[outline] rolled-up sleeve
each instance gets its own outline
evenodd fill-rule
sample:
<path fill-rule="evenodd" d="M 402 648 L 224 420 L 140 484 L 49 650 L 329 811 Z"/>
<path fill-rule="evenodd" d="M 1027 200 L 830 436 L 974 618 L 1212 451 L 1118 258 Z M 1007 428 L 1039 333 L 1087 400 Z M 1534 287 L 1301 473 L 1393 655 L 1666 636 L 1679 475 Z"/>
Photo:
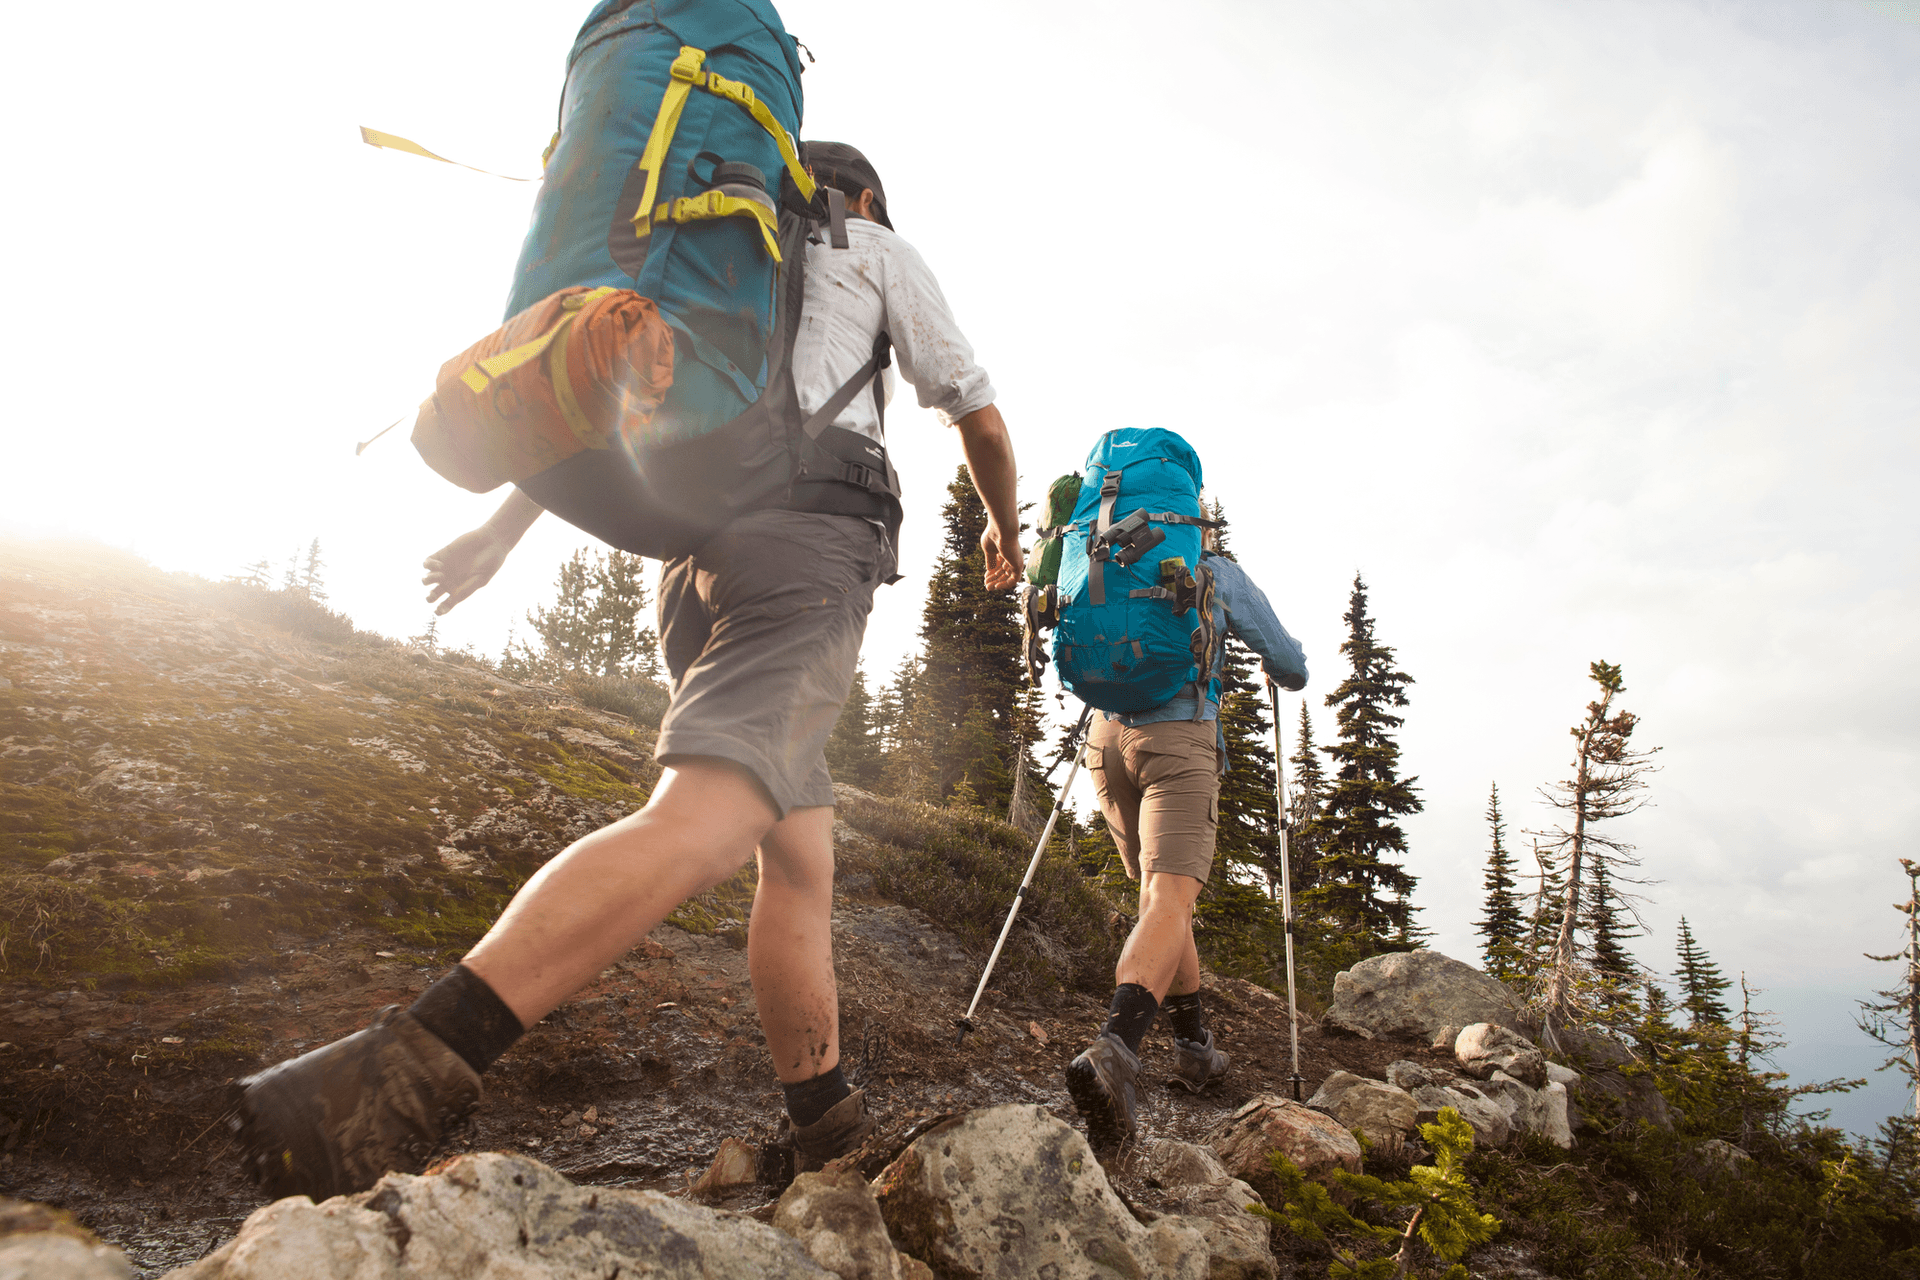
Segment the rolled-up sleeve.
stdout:
<path fill-rule="evenodd" d="M 920 406 L 934 410 L 944 425 L 995 402 L 995 391 L 985 370 L 975 360 L 972 348 L 960 330 L 935 276 L 912 245 L 896 236 L 888 245 L 885 287 L 886 324 L 903 377 L 915 387 Z"/>
<path fill-rule="evenodd" d="M 1280 687 L 1292 691 L 1304 689 L 1308 678 L 1304 650 L 1298 641 L 1288 633 L 1275 614 L 1264 592 L 1251 580 L 1236 562 L 1217 556 L 1209 556 L 1207 563 L 1213 571 L 1215 598 L 1227 615 L 1228 630 L 1260 656 L 1265 673 Z"/>

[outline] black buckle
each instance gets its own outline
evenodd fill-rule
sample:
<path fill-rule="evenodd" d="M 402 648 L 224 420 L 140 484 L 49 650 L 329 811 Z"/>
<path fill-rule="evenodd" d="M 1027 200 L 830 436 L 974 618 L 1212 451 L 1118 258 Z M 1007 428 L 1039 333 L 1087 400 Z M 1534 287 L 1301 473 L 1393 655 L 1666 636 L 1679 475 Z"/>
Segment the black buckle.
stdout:
<path fill-rule="evenodd" d="M 843 468 L 842 479 L 846 482 L 871 492 L 884 488 L 884 479 L 873 469 L 857 462 L 845 462 Z"/>

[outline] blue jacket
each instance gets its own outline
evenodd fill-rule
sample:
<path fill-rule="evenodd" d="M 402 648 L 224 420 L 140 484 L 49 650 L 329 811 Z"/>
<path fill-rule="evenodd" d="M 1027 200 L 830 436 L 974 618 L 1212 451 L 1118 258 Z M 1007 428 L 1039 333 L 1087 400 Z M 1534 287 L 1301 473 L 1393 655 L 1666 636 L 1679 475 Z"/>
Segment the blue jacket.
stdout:
<path fill-rule="evenodd" d="M 1220 670 L 1226 636 L 1230 633 L 1262 657 L 1262 669 L 1280 687 L 1294 692 L 1305 687 L 1308 677 L 1303 647 L 1280 623 L 1264 593 L 1237 562 L 1208 552 L 1201 561 L 1213 573 L 1215 626 L 1221 641 L 1214 658 L 1214 670 Z M 1209 697 L 1199 700 L 1190 694 L 1178 696 L 1156 708 L 1139 713 L 1101 713 L 1129 727 L 1170 720 L 1218 721 L 1218 707 Z M 1222 773 L 1227 767 L 1224 735 L 1219 735 Z"/>

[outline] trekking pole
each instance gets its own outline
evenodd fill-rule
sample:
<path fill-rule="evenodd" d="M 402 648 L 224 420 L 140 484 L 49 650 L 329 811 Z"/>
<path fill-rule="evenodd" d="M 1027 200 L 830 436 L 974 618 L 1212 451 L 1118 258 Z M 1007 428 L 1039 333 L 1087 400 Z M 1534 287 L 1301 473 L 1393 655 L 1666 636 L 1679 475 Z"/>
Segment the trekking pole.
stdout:
<path fill-rule="evenodd" d="M 1289 833 L 1291 823 L 1288 813 L 1284 767 L 1285 763 L 1277 685 L 1269 678 L 1267 685 L 1273 709 L 1277 815 L 1279 824 L 1279 834 L 1288 995 L 1292 1060 L 1292 1071 L 1289 1079 L 1294 1101 L 1301 1103 L 1303 1080 L 1299 1067 L 1298 1021 L 1295 988 L 1294 941 L 1295 927 L 1291 896 Z"/>
<path fill-rule="evenodd" d="M 959 1048 L 967 1033 L 976 1029 L 971 1019 L 979 1003 L 1042 858 L 1084 756 L 1085 741 L 1082 736 L 1092 711 L 1087 705 L 1068 740 L 1069 745 L 1078 740 L 1078 746 L 1073 753 L 1073 763 L 1032 856 L 1001 931 L 965 1014 L 953 1023 L 958 1029 L 954 1046 Z"/>

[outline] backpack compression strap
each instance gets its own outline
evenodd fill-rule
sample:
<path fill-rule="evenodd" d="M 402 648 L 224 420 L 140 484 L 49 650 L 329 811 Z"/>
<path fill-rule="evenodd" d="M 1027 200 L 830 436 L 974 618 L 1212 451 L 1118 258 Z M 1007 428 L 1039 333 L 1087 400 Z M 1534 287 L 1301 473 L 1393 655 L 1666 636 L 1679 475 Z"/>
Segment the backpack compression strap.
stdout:
<path fill-rule="evenodd" d="M 1100 535 L 1113 523 L 1113 511 L 1120 490 L 1121 469 L 1111 468 L 1104 475 L 1100 490 L 1101 501 L 1096 519 L 1088 540 L 1088 581 L 1090 606 L 1099 607 L 1105 605 L 1104 564 L 1110 549 Z"/>
<path fill-rule="evenodd" d="M 648 173 L 643 193 L 632 219 L 636 237 L 647 238 L 654 224 L 671 221 L 676 223 L 734 216 L 749 216 L 759 222 L 770 252 L 778 261 L 777 224 L 773 211 L 760 204 L 715 192 L 656 205 L 660 175 L 674 134 L 692 89 L 698 86 L 745 109 L 775 141 L 787 170 L 804 199 L 812 200 L 816 185 L 800 163 L 796 143 L 749 85 L 700 69 L 708 52 L 684 45 L 670 67 L 670 78 L 647 142 L 636 168 Z"/>

